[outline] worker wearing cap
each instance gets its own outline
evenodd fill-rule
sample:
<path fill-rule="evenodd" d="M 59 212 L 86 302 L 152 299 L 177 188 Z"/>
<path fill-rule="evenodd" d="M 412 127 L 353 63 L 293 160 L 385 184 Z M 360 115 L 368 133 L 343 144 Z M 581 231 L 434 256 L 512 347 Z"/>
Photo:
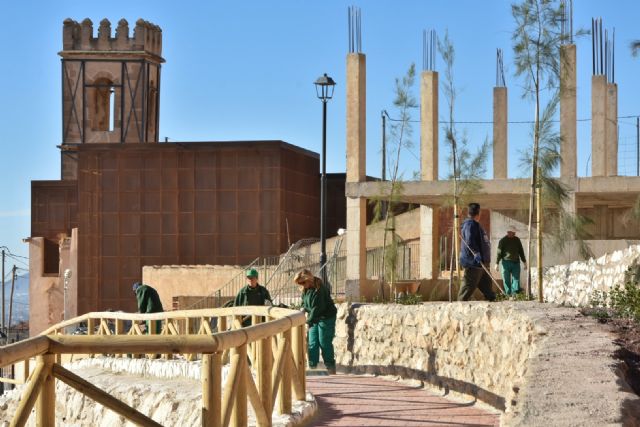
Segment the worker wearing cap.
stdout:
<path fill-rule="evenodd" d="M 136 296 L 138 309 L 138 313 L 154 313 L 163 312 L 163 307 L 159 296 L 156 290 L 150 286 L 139 282 L 133 283 L 133 290 Z M 154 333 L 158 335 L 161 331 L 161 321 L 153 321 Z M 151 325 L 149 321 L 147 321 L 147 331 L 151 331 Z"/>
<path fill-rule="evenodd" d="M 252 268 L 246 271 L 247 285 L 240 289 L 235 298 L 233 305 L 236 306 L 247 306 L 251 305 L 262 306 L 268 301 L 273 304 L 269 291 L 263 286 L 258 283 L 258 271 Z M 249 315 L 243 322 L 243 326 L 247 326 L 251 325 L 251 319 Z"/>
<path fill-rule="evenodd" d="M 308 362 L 311 369 L 315 369 L 319 361 L 320 351 L 322 351 L 322 356 L 325 366 L 330 374 L 336 374 L 336 365 L 334 353 L 333 340 L 335 336 L 335 327 L 337 310 L 327 286 L 325 286 L 320 278 L 316 277 L 309 270 L 305 269 L 297 273 L 294 279 L 295 284 L 303 286 L 302 301 L 303 309 L 307 313 L 308 335 Z"/>
<path fill-rule="evenodd" d="M 512 295 L 520 292 L 520 260 L 522 260 L 525 271 L 527 268 L 527 264 L 521 240 L 516 235 L 514 228 L 509 228 L 505 236 L 498 242 L 497 257 L 495 268 L 499 272 L 499 266 L 502 262 L 502 276 L 506 295 Z"/>

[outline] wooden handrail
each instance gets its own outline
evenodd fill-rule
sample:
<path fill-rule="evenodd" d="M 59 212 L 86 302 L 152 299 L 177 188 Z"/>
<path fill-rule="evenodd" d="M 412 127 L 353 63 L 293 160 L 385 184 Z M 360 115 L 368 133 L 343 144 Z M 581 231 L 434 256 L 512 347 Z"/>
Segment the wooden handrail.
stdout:
<path fill-rule="evenodd" d="M 50 366 L 57 354 L 167 354 L 203 355 L 202 377 L 203 387 L 202 425 L 225 425 L 232 420 L 235 425 L 246 425 L 247 402 L 254 408 L 259 426 L 271 426 L 270 415 L 276 401 L 280 402 L 278 408 L 279 413 L 291 413 L 292 391 L 299 400 L 305 396 L 304 369 L 305 352 L 304 335 L 305 316 L 302 312 L 282 308 L 259 306 L 236 307 L 144 314 L 109 312 L 88 313 L 53 326 L 38 336 L 0 348 L 0 367 L 36 356 L 49 362 L 44 365 L 40 362 L 26 389 L 19 409 L 14 418 L 14 425 L 24 425 L 36 398 L 40 394 L 36 411 L 39 420 L 54 418 L 55 392 L 51 382 L 53 377 L 63 380 L 87 395 L 131 420 L 147 425 L 155 425 L 143 414 L 92 386 L 84 380 L 56 365 Z M 165 320 L 162 335 L 143 335 L 135 322 Z M 222 394 L 220 390 L 222 362 L 229 352 L 233 353 L 230 373 Z M 65 335 L 65 328 L 85 322 L 90 328 L 85 335 Z M 212 318 L 217 318 L 219 328 L 222 332 L 212 333 L 208 323 Z M 253 317 L 253 326 L 241 328 L 240 321 L 245 316 Z M 122 324 L 127 320 L 132 321 L 133 333 L 125 332 Z M 258 380 L 256 385 L 250 373 L 252 368 L 256 370 Z M 198 334 L 190 325 L 200 323 Z M 235 329 L 226 331 L 226 324 L 233 324 Z M 111 320 L 115 328 L 111 329 Z"/>
<path fill-rule="evenodd" d="M 155 313 L 147 313 L 143 314 L 139 313 L 113 312 L 91 312 L 59 323 L 50 327 L 39 335 L 48 335 L 59 332 L 64 329 L 70 326 L 78 325 L 91 319 L 126 320 L 135 321 L 163 320 L 176 319 L 208 317 L 237 316 L 249 316 L 253 315 L 262 316 L 268 316 L 276 318 L 287 317 L 293 316 L 290 309 L 267 306 L 241 306 L 236 307 L 190 310 L 180 310 Z"/>
<path fill-rule="evenodd" d="M 38 336 L 0 347 L 0 367 L 2 367 L 13 364 L 22 360 L 29 359 L 38 355 L 42 355 L 48 351 L 50 343 L 49 338 L 44 336 Z"/>

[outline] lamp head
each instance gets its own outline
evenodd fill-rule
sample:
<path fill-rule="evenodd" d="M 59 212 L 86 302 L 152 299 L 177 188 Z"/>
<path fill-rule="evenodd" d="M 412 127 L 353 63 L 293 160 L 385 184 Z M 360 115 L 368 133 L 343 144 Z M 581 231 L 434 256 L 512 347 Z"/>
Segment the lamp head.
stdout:
<path fill-rule="evenodd" d="M 319 77 L 314 83 L 316 87 L 317 96 L 322 102 L 326 102 L 333 97 L 334 89 L 336 82 L 324 72 L 323 76 Z"/>

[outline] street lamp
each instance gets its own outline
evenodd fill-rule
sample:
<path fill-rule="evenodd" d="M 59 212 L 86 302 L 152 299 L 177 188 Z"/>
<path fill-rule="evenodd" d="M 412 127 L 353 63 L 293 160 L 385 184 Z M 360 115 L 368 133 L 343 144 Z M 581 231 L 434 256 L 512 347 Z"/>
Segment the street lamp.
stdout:
<path fill-rule="evenodd" d="M 321 251 L 320 257 L 321 273 L 321 277 L 324 284 L 327 285 L 326 262 L 326 122 L 327 102 L 333 97 L 335 81 L 325 73 L 314 82 L 317 96 L 322 102 L 323 108 L 322 143 L 322 160 L 320 206 L 321 211 L 320 222 L 320 229 Z"/>

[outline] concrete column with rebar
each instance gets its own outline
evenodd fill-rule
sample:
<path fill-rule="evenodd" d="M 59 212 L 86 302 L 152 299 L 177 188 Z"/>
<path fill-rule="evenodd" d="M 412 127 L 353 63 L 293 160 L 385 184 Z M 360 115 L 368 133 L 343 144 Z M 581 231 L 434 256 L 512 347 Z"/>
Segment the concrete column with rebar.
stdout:
<path fill-rule="evenodd" d="M 424 181 L 438 181 L 438 73 L 434 71 L 423 71 L 421 77 L 421 156 L 421 179 Z"/>
<path fill-rule="evenodd" d="M 605 145 L 606 153 L 606 176 L 618 176 L 618 122 L 617 117 L 618 97 L 617 84 L 613 83 L 608 83 L 606 87 L 606 141 Z"/>
<path fill-rule="evenodd" d="M 421 177 L 422 181 L 438 181 L 438 148 L 439 128 L 438 124 L 439 104 L 439 77 L 437 71 L 423 71 L 421 75 Z M 420 207 L 420 274 L 421 278 L 436 279 L 439 274 L 439 236 L 438 229 L 439 223 L 438 206 L 424 206 Z"/>
<path fill-rule="evenodd" d="M 560 83 L 560 123 L 561 145 L 560 149 L 562 161 L 560 167 L 561 173 L 561 177 L 576 177 L 577 175 L 577 109 L 577 99 L 576 90 L 577 86 L 576 71 L 576 45 L 571 44 L 561 46 L 560 53 L 561 62 L 560 67 L 561 82 Z"/>
<path fill-rule="evenodd" d="M 493 87 L 493 175 L 494 179 L 507 179 L 508 175 L 508 161 L 507 163 L 508 153 L 507 121 L 508 113 L 508 100 L 507 96 L 508 92 L 506 87 Z"/>
<path fill-rule="evenodd" d="M 592 176 L 606 176 L 607 157 L 606 142 L 606 128 L 607 84 L 606 75 L 594 75 L 592 78 L 592 90 L 591 94 L 592 114 L 591 145 L 591 164 Z"/>
<path fill-rule="evenodd" d="M 347 152 L 347 161 L 346 182 L 366 182 L 366 58 L 364 54 L 358 53 L 351 53 L 347 55 L 346 96 L 347 110 L 346 114 Z M 366 198 L 347 198 L 347 258 L 345 291 L 347 298 L 359 299 L 361 285 L 366 279 Z"/>

